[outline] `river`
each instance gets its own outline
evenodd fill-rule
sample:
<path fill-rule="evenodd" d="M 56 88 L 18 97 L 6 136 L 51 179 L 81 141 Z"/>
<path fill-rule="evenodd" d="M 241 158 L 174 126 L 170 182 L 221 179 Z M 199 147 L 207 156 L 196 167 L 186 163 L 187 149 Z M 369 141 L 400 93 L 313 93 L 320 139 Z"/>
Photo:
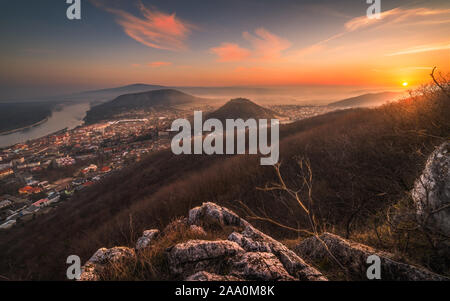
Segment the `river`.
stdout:
<path fill-rule="evenodd" d="M 62 104 L 58 106 L 58 109 L 53 110 L 52 114 L 47 121 L 35 127 L 29 128 L 22 131 L 0 136 L 0 147 L 7 147 L 19 143 L 21 143 L 48 135 L 66 128 L 71 129 L 83 124 L 83 119 L 90 108 L 90 104 L 86 101 L 81 103 L 71 104 Z"/>

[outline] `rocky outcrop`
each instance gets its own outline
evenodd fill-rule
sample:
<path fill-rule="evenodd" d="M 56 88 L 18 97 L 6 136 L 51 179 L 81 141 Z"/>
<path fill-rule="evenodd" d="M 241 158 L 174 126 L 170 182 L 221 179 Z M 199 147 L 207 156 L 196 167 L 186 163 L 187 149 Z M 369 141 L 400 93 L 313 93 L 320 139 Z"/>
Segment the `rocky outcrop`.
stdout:
<path fill-rule="evenodd" d="M 188 218 L 178 219 L 166 227 L 161 233 L 157 230 L 146 230 L 135 246 L 137 256 L 134 249 L 123 247 L 108 249 L 99 249 L 83 267 L 81 280 L 93 281 L 102 279 L 101 275 L 109 263 L 120 263 L 144 254 L 142 250 L 162 245 L 157 242 L 166 238 L 172 241 L 174 237 L 193 237 L 197 238 L 178 243 L 172 243 L 170 247 L 158 254 L 164 255 L 165 263 L 170 273 L 169 278 L 190 281 L 289 281 L 293 280 L 310 281 L 327 281 L 326 277 L 310 264 L 329 258 L 329 251 L 336 258 L 353 280 L 367 280 L 368 256 L 377 255 L 381 260 L 381 272 L 382 280 L 448 280 L 423 268 L 395 261 L 392 254 L 379 251 L 367 246 L 349 241 L 331 233 L 325 233 L 318 238 L 314 237 L 304 240 L 292 250 L 273 238 L 263 233 L 232 211 L 212 203 L 206 203 L 189 211 Z M 212 233 L 221 233 L 221 239 L 213 240 L 205 240 L 209 237 L 216 237 Z"/>
<path fill-rule="evenodd" d="M 222 226 L 229 226 L 244 227 L 250 225 L 249 223 L 230 210 L 226 208 L 221 207 L 214 203 L 204 203 L 202 206 L 194 208 L 189 211 L 188 220 L 189 225 L 196 225 L 200 226 L 204 224 L 211 225 L 216 224 Z"/>
<path fill-rule="evenodd" d="M 134 250 L 126 247 L 115 247 L 110 249 L 102 248 L 97 251 L 86 263 L 82 268 L 80 280 L 83 281 L 96 281 L 100 280 L 101 275 L 108 264 L 120 263 L 125 260 L 135 258 L 136 256 Z"/>
<path fill-rule="evenodd" d="M 289 273 L 300 280 L 317 281 L 327 280 L 319 271 L 309 265 L 302 259 L 292 251 L 282 244 L 269 236 L 261 232 L 250 225 L 248 225 L 242 233 L 232 233 L 228 239 L 236 242 L 249 252 L 268 252 L 274 254 L 280 261 Z"/>
<path fill-rule="evenodd" d="M 432 153 L 428 159 L 421 176 L 416 181 L 412 193 L 412 197 L 416 205 L 418 217 L 422 225 L 446 236 L 450 238 L 450 142 L 445 142 Z"/>
<path fill-rule="evenodd" d="M 331 233 L 324 233 L 319 238 L 313 237 L 306 239 L 299 244 L 295 248 L 296 253 L 301 256 L 312 261 L 317 261 L 329 257 L 329 252 L 346 268 L 353 280 L 367 280 L 367 269 L 369 265 L 367 262 L 368 257 L 372 255 L 377 255 L 381 261 L 381 280 L 388 280 L 414 281 L 429 280 L 449 280 L 444 277 L 431 272 L 423 268 L 420 268 L 393 260 L 394 255 L 376 250 L 375 249 L 365 245 L 349 241 Z"/>
<path fill-rule="evenodd" d="M 283 265 L 274 254 L 266 252 L 247 252 L 241 256 L 235 261 L 232 264 L 233 273 L 245 279 L 252 280 L 277 281 L 284 281 L 297 280 L 289 274 L 285 269 Z"/>
<path fill-rule="evenodd" d="M 136 243 L 136 250 L 140 251 L 148 247 L 155 238 L 157 238 L 160 233 L 160 231 L 156 229 L 151 229 L 153 230 L 147 230 L 143 232 L 143 236 L 138 239 Z"/>
<path fill-rule="evenodd" d="M 234 232 L 228 236 L 228 241 L 233 242 L 241 248 L 244 252 L 239 252 L 238 256 L 234 256 L 228 259 L 226 264 L 233 274 L 238 277 L 250 280 L 308 280 L 312 281 L 323 280 L 327 280 L 319 271 L 307 264 L 298 256 L 281 243 L 259 231 L 246 221 L 230 210 L 219 206 L 213 203 L 204 203 L 202 206 L 194 208 L 189 212 L 188 224 L 193 225 L 208 225 L 231 226 L 244 229 L 242 232 Z M 264 267 L 269 262 L 278 271 L 262 269 L 260 273 L 254 273 L 256 270 L 255 266 Z M 260 265 L 255 265 L 258 261 Z"/>
<path fill-rule="evenodd" d="M 211 271 L 223 269 L 229 259 L 237 255 L 243 254 L 245 251 L 237 244 L 233 242 L 225 240 L 223 241 L 212 241 L 192 240 L 185 243 L 178 244 L 168 249 L 168 261 L 172 273 L 176 275 L 180 275 L 185 277 L 191 274 L 207 269 Z"/>

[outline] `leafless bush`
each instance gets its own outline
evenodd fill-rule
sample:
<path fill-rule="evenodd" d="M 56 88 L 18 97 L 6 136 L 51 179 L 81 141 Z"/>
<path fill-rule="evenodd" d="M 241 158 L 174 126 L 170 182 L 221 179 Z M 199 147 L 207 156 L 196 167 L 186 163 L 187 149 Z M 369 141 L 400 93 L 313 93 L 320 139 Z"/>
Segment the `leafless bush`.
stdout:
<path fill-rule="evenodd" d="M 247 206 L 243 203 L 241 203 L 249 215 L 247 217 L 248 219 L 268 222 L 282 228 L 293 231 L 307 234 L 313 236 L 322 243 L 332 260 L 334 260 L 341 268 L 345 270 L 345 268 L 331 252 L 325 242 L 320 237 L 321 232 L 321 227 L 314 213 L 314 201 L 312 193 L 313 177 L 310 161 L 307 159 L 296 159 L 301 172 L 301 184 L 299 188 L 294 188 L 288 187 L 281 174 L 281 163 L 276 164 L 274 168 L 278 179 L 278 183 L 272 183 L 263 188 L 256 188 L 259 190 L 268 192 L 275 191 L 280 191 L 286 193 L 306 215 L 308 220 L 310 229 L 294 228 L 274 220 L 267 215 L 263 216 L 259 216 Z M 302 198 L 303 191 L 306 191 L 306 197 Z"/>

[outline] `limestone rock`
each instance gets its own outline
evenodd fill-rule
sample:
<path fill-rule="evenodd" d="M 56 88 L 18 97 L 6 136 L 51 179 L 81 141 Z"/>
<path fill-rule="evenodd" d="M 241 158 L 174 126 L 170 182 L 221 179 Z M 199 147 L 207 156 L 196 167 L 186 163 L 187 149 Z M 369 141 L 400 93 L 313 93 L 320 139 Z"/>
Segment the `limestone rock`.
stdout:
<path fill-rule="evenodd" d="M 263 241 L 256 241 L 249 237 L 245 236 L 242 234 L 237 232 L 233 232 L 233 233 L 229 235 L 228 240 L 233 241 L 239 244 L 242 248 L 248 252 L 271 252 L 271 250 L 270 246 L 267 242 Z"/>
<path fill-rule="evenodd" d="M 143 232 L 143 236 L 138 239 L 136 245 L 136 250 L 141 250 L 147 248 L 155 238 L 157 238 L 160 233 L 160 231 L 156 229 L 151 229 L 153 230 L 147 230 Z"/>
<path fill-rule="evenodd" d="M 309 265 L 301 258 L 281 243 L 269 236 L 256 229 L 249 224 L 241 234 L 233 233 L 230 235 L 229 240 L 235 241 L 242 246 L 245 250 L 250 252 L 255 251 L 263 251 L 273 253 L 280 261 L 290 275 L 300 280 L 319 281 L 326 281 L 327 279 L 317 270 Z"/>
<path fill-rule="evenodd" d="M 215 223 L 224 226 L 247 226 L 248 222 L 242 219 L 236 214 L 230 210 L 226 208 L 221 207 L 216 204 L 212 203 L 203 203 L 203 205 L 199 207 L 194 208 L 189 211 L 188 223 L 192 225 L 197 225 L 201 226 L 203 223 L 210 224 Z"/>
<path fill-rule="evenodd" d="M 432 153 L 428 159 L 421 176 L 416 181 L 412 193 L 412 197 L 416 205 L 418 217 L 424 225 L 450 238 L 450 142 L 445 142 Z"/>
<path fill-rule="evenodd" d="M 295 251 L 302 257 L 312 260 L 320 260 L 330 255 L 323 244 L 324 242 L 328 249 L 339 261 L 349 272 L 353 280 L 367 280 L 367 258 L 372 255 L 376 255 L 380 257 L 381 261 L 381 276 L 382 280 L 418 281 L 423 280 L 448 280 L 447 278 L 431 272 L 423 268 L 419 268 L 408 264 L 398 262 L 393 260 L 393 255 L 388 253 L 379 251 L 365 245 L 349 241 L 331 233 L 325 233 L 320 236 L 320 241 L 315 237 L 308 238 L 295 247 Z"/>
<path fill-rule="evenodd" d="M 237 260 L 233 264 L 233 273 L 238 275 L 242 275 L 243 278 L 251 280 L 268 281 L 284 281 L 295 280 L 285 269 L 283 265 L 274 254 L 265 252 L 249 252 L 244 254 Z"/>
<path fill-rule="evenodd" d="M 293 277 L 301 280 L 322 281 L 327 280 L 319 271 L 307 264 L 297 255 L 282 244 L 269 236 L 264 234 L 256 229 L 249 223 L 230 210 L 219 206 L 213 203 L 205 203 L 201 206 L 190 210 L 189 214 L 188 223 L 198 225 L 215 223 L 224 226 L 232 226 L 246 228 L 242 233 L 234 232 L 228 238 L 228 240 L 236 243 L 240 246 L 247 252 L 259 252 L 272 253 L 282 264 L 287 272 Z"/>
<path fill-rule="evenodd" d="M 178 244 L 168 249 L 168 259 L 170 268 L 173 274 L 183 275 L 190 274 L 209 268 L 209 270 L 215 269 L 217 265 L 222 265 L 228 258 L 245 252 L 239 245 L 234 242 L 224 240 L 220 241 L 191 240 L 185 243 Z"/>
<path fill-rule="evenodd" d="M 102 248 L 97 251 L 86 263 L 82 268 L 80 281 L 98 281 L 101 274 L 107 264 L 112 263 L 117 263 L 124 260 L 137 257 L 134 250 L 126 247 L 115 247 L 110 249 Z"/>

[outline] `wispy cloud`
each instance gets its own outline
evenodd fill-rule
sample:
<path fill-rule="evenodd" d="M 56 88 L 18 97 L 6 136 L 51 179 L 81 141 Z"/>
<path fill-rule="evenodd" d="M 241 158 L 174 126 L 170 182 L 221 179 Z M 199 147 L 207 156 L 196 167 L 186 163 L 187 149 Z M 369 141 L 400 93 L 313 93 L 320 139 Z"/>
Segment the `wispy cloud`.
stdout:
<path fill-rule="evenodd" d="M 223 43 L 219 46 L 210 49 L 211 52 L 217 55 L 219 62 L 231 62 L 240 61 L 248 59 L 255 60 L 273 60 L 279 58 L 282 52 L 291 46 L 290 42 L 274 34 L 263 28 L 255 30 L 254 34 L 247 32 L 243 32 L 242 36 L 246 40 L 253 46 L 250 48 L 244 48 L 235 43 Z"/>
<path fill-rule="evenodd" d="M 427 52 L 433 51 L 444 50 L 450 49 L 450 42 L 446 44 L 434 45 L 424 45 L 418 46 L 392 53 L 386 55 L 389 56 L 393 56 L 411 54 Z"/>
<path fill-rule="evenodd" d="M 116 22 L 121 26 L 127 35 L 140 43 L 149 47 L 175 51 L 185 50 L 187 48 L 185 41 L 195 26 L 178 18 L 175 13 L 167 14 L 156 9 L 149 9 L 139 2 L 139 10 L 142 16 L 138 17 L 124 10 L 112 8 L 97 0 L 94 0 L 93 3 L 105 10 L 117 16 Z"/>
<path fill-rule="evenodd" d="M 173 64 L 171 62 L 155 61 L 156 62 L 152 62 L 148 64 L 151 67 L 158 68 L 156 67 L 169 66 Z"/>
<path fill-rule="evenodd" d="M 304 56 L 310 54 L 319 52 L 327 48 L 326 45 L 330 42 L 351 34 L 360 30 L 374 28 L 374 27 L 381 28 L 387 32 L 391 32 L 392 30 L 391 26 L 396 25 L 437 25 L 450 22 L 450 9 L 440 9 L 420 8 L 410 9 L 396 8 L 382 13 L 379 19 L 374 18 L 370 19 L 366 15 L 353 18 L 344 24 L 344 30 L 328 38 L 300 50 L 296 52 L 297 56 Z M 419 47 L 390 54 L 388 55 L 397 55 L 411 53 L 415 53 L 436 50 L 447 49 L 448 45 L 440 46 Z"/>
<path fill-rule="evenodd" d="M 396 8 L 388 11 L 382 12 L 380 18 L 378 19 L 373 18 L 371 19 L 366 16 L 356 17 L 345 23 L 346 30 L 350 32 L 360 29 L 376 25 L 381 25 L 386 26 L 394 24 L 405 24 L 409 22 L 413 22 L 416 24 L 419 22 L 423 24 L 429 23 L 434 24 L 446 23 L 450 21 L 450 9 L 436 9 L 422 8 L 408 9 Z"/>
<path fill-rule="evenodd" d="M 260 29 L 255 30 L 255 35 L 248 32 L 243 32 L 243 37 L 250 42 L 253 46 L 253 52 L 256 57 L 260 59 L 269 60 L 279 58 L 282 52 L 287 49 L 291 46 L 290 42 L 270 32 L 263 28 L 258 28 Z"/>
<path fill-rule="evenodd" d="M 241 61 L 247 58 L 251 55 L 251 51 L 247 49 L 243 48 L 241 48 L 238 44 L 230 43 L 222 43 L 221 45 L 210 49 L 212 53 L 216 54 L 218 58 L 217 60 L 220 62 L 230 62 Z"/>

